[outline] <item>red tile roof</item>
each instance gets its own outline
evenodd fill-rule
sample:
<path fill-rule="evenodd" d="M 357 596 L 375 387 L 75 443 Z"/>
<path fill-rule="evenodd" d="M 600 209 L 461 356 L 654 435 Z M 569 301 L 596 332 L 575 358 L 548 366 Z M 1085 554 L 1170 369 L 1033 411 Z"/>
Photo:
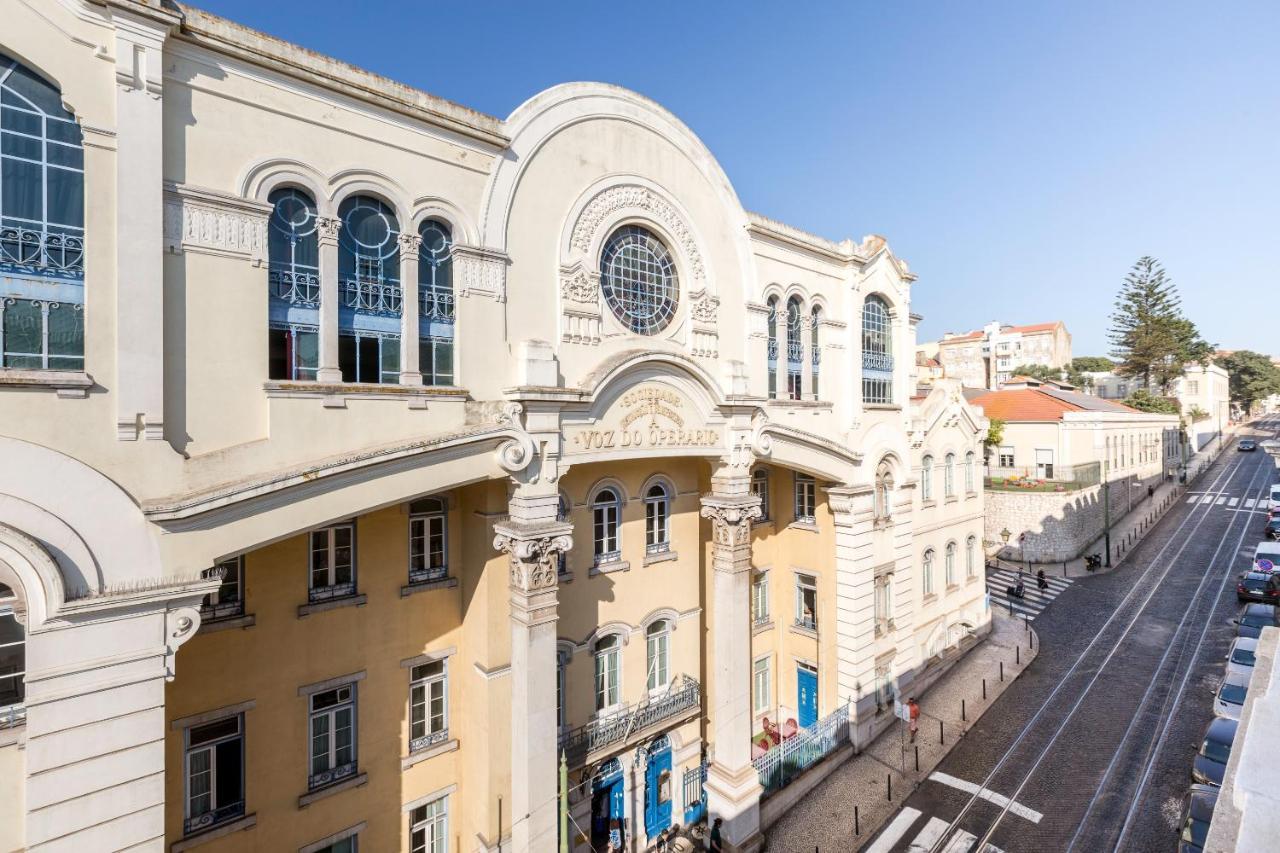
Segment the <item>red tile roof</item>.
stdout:
<path fill-rule="evenodd" d="M 1060 421 L 1064 413 L 1078 411 L 1135 412 L 1138 411 L 1117 402 L 1064 391 L 1029 388 L 994 391 L 968 398 L 971 404 L 983 408 L 985 415 L 989 418 L 1007 421 Z"/>
<path fill-rule="evenodd" d="M 1017 332 L 1025 334 L 1054 331 L 1061 321 L 1054 322 L 1017 326 L 1002 326 L 1001 332 Z M 984 336 L 983 330 L 977 330 L 945 338 L 940 341 L 941 344 L 974 340 L 981 340 Z"/>

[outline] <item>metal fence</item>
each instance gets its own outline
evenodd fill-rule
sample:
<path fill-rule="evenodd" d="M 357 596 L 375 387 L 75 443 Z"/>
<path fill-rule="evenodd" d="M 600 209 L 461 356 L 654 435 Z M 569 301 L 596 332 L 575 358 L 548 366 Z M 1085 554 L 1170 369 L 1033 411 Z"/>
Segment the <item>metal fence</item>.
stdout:
<path fill-rule="evenodd" d="M 781 789 L 796 779 L 807 769 L 841 746 L 849 741 L 849 702 L 845 702 L 831 714 L 773 747 L 769 751 L 753 760 L 761 784 L 767 794 Z"/>

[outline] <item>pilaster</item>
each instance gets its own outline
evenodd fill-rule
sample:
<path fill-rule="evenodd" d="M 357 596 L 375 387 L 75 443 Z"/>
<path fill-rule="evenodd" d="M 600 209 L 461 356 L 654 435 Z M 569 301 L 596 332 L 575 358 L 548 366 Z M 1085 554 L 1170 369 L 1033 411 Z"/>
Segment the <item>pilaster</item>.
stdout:
<path fill-rule="evenodd" d="M 321 287 L 321 298 L 319 312 L 319 362 L 316 381 L 323 383 L 336 383 L 342 380 L 339 362 L 338 323 L 339 309 L 339 275 L 338 244 L 341 221 L 334 217 L 318 217 L 317 223 L 318 259 Z"/>
<path fill-rule="evenodd" d="M 420 335 L 419 328 L 419 266 L 421 239 L 416 233 L 401 233 L 399 237 L 400 277 L 402 296 L 402 321 L 400 347 L 400 385 L 422 385 L 422 375 L 420 371 L 419 348 Z"/>

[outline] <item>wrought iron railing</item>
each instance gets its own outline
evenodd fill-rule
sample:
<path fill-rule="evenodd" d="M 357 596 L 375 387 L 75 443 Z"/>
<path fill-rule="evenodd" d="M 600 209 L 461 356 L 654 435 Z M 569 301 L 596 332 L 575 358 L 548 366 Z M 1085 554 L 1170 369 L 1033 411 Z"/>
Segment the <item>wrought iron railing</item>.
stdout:
<path fill-rule="evenodd" d="M 356 278 L 344 281 L 345 301 L 347 306 L 361 312 L 389 315 L 399 315 L 402 310 L 402 288 L 397 284 L 381 280 Z"/>
<path fill-rule="evenodd" d="M 875 352 L 863 352 L 862 357 L 862 365 L 864 370 L 871 370 L 888 372 L 892 372 L 894 368 L 894 361 L 893 356 L 887 353 Z"/>
<path fill-rule="evenodd" d="M 448 738 L 448 729 L 446 728 L 433 732 L 417 738 L 410 739 L 409 748 L 411 754 L 436 744 L 445 742 Z"/>
<path fill-rule="evenodd" d="M 615 713 L 563 733 L 560 738 L 560 746 L 571 766 L 578 766 L 584 763 L 590 754 L 605 747 L 626 742 L 630 737 L 660 723 L 686 713 L 701 706 L 701 687 L 696 679 L 682 674 L 676 678 L 665 693 L 627 706 Z"/>
<path fill-rule="evenodd" d="M 436 566 L 426 568 L 410 569 L 408 578 L 410 584 L 425 583 L 445 579 L 448 575 L 448 566 Z"/>
<path fill-rule="evenodd" d="M 798 342 L 788 342 L 786 349 L 787 353 L 788 361 L 792 363 L 803 363 L 803 346 Z"/>
<path fill-rule="evenodd" d="M 849 741 L 849 703 L 847 702 L 827 717 L 785 739 L 752 762 L 758 773 L 760 783 L 767 794 L 777 791 L 794 781 L 807 769 Z"/>
<path fill-rule="evenodd" d="M 453 293 L 449 291 L 436 290 L 431 288 L 424 288 L 420 293 L 420 315 L 421 319 L 443 322 L 453 322 L 455 315 L 455 301 Z"/>
<path fill-rule="evenodd" d="M 229 601 L 214 603 L 206 603 L 201 606 L 200 611 L 202 622 L 208 622 L 244 615 L 244 601 L 238 599 Z"/>
<path fill-rule="evenodd" d="M 216 808 L 203 814 L 189 818 L 184 821 L 184 835 L 191 835 L 243 816 L 245 812 L 245 800 L 240 801 Z"/>
<path fill-rule="evenodd" d="M 336 783 L 355 774 L 357 769 L 357 763 L 353 761 L 316 774 L 310 775 L 308 781 L 308 788 L 312 790 Z"/>
<path fill-rule="evenodd" d="M 772 362 L 776 362 L 779 354 L 779 343 L 777 339 L 772 338 L 768 340 L 767 352 L 768 360 Z"/>
<path fill-rule="evenodd" d="M 10 728 L 24 723 L 27 715 L 25 705 L 21 704 L 12 705 L 0 707 L 0 729 Z"/>
<path fill-rule="evenodd" d="M 347 597 L 355 595 L 355 586 L 354 581 L 322 587 L 313 587 L 309 589 L 309 599 L 312 603 Z"/>
<path fill-rule="evenodd" d="M 795 626 L 799 628 L 815 632 L 817 628 L 816 617 L 812 615 L 797 616 L 794 621 Z"/>
<path fill-rule="evenodd" d="M 612 550 L 614 551 L 603 552 L 595 555 L 595 566 L 602 566 L 621 561 L 621 550 Z"/>
<path fill-rule="evenodd" d="M 672 549 L 669 541 L 661 541 L 663 542 L 649 543 L 646 544 L 646 555 L 651 555 L 667 553 Z"/>
<path fill-rule="evenodd" d="M 0 226 L 0 266 L 16 267 L 19 271 L 42 275 L 82 276 L 84 269 L 84 237 L 60 233 L 53 233 L 15 226 Z"/>
<path fill-rule="evenodd" d="M 321 301 L 321 285 L 318 273 L 306 272 L 280 268 L 274 268 L 269 271 L 268 277 L 271 295 L 282 300 L 301 307 L 317 308 Z"/>

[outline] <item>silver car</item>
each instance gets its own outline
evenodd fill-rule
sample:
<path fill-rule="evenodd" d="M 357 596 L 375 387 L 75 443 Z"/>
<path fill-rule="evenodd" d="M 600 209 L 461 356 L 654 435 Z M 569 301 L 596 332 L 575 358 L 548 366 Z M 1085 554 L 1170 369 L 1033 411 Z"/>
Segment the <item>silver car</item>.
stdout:
<path fill-rule="evenodd" d="M 1248 678 L 1252 673 L 1255 661 L 1255 652 L 1258 640 L 1254 638 L 1239 637 L 1234 640 L 1227 656 L 1226 675 L 1237 674 Z"/>
<path fill-rule="evenodd" d="M 1214 703 L 1214 712 L 1216 716 L 1238 721 L 1240 719 L 1247 692 L 1249 677 L 1236 674 L 1229 674 L 1224 678 L 1220 687 L 1216 693 Z"/>

